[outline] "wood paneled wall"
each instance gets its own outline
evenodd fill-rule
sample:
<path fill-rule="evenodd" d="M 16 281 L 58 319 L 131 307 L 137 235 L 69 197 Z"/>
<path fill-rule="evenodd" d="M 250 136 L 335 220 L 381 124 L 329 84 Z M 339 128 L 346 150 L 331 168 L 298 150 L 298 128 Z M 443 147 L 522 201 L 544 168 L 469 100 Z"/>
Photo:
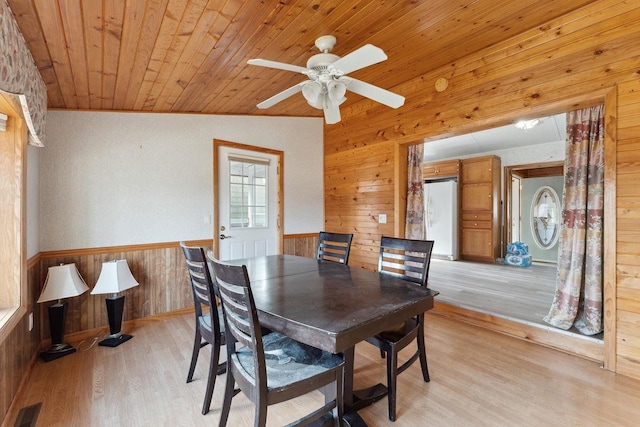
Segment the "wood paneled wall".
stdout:
<path fill-rule="evenodd" d="M 396 217 L 395 202 L 395 142 L 384 142 L 375 145 L 359 147 L 349 151 L 327 152 L 325 156 L 325 222 L 327 231 L 343 233 L 353 233 L 354 237 L 350 252 L 349 265 L 367 268 L 373 270 L 377 269 L 377 259 L 379 251 L 380 237 L 384 235 L 393 236 Z M 387 214 L 386 223 L 381 224 L 377 221 L 379 214 Z"/>
<path fill-rule="evenodd" d="M 355 264 L 372 267 L 376 254 L 366 250 L 368 244 L 390 230 L 389 226 L 374 226 L 372 218 L 382 207 L 391 206 L 401 195 L 394 193 L 392 182 L 368 193 L 360 181 L 380 177 L 388 179 L 393 163 L 407 162 L 402 156 L 391 157 L 382 162 L 384 152 L 393 153 L 392 145 L 404 146 L 421 141 L 470 132 L 512 123 L 521 118 L 538 117 L 579 108 L 617 97 L 617 111 L 607 111 L 607 134 L 613 138 L 607 161 L 612 178 L 606 184 L 611 204 L 615 200 L 615 219 L 609 217 L 610 235 L 616 235 L 614 244 L 605 260 L 605 270 L 610 271 L 612 301 L 608 302 L 610 310 L 605 312 L 605 326 L 612 335 L 606 340 L 608 367 L 628 376 L 640 378 L 640 262 L 639 190 L 636 183 L 640 176 L 640 31 L 640 2 L 624 0 L 601 0 L 503 42 L 469 55 L 429 73 L 395 87 L 394 91 L 407 96 L 406 104 L 396 111 L 366 100 L 341 109 L 342 120 L 339 124 L 325 127 L 325 190 L 326 228 L 340 227 L 342 231 L 356 233 L 356 251 L 351 253 Z M 442 92 L 435 91 L 434 84 L 440 76 L 449 79 L 448 88 Z M 390 222 L 403 220 L 403 216 L 388 216 Z"/>
<path fill-rule="evenodd" d="M 0 345 L 0 420 L 5 417 L 22 381 L 29 376 L 31 364 L 39 348 L 41 340 L 40 317 L 39 311 L 34 309 L 39 294 L 39 290 L 42 285 L 40 279 L 40 266 L 39 257 L 35 257 L 29 264 L 27 268 L 27 313 L 34 312 L 34 328 L 29 332 L 29 325 L 28 314 L 23 315 L 4 341 Z"/>
<path fill-rule="evenodd" d="M 616 320 L 617 372 L 626 373 L 640 379 L 640 201 L 640 191 L 638 184 L 640 177 L 640 76 L 631 81 L 621 83 L 618 87 L 617 166 L 616 189 L 616 225 L 617 229 L 616 248 L 616 269 L 617 275 L 616 298 Z M 640 75 L 640 70 L 635 75 Z"/>

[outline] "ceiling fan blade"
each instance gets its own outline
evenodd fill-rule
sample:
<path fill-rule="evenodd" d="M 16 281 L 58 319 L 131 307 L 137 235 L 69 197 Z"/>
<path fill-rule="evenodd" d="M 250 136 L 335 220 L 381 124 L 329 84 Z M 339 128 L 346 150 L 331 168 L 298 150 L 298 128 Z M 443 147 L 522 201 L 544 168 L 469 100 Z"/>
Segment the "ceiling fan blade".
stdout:
<path fill-rule="evenodd" d="M 246 62 L 250 65 L 253 65 L 284 70 L 289 71 L 298 72 L 303 74 L 307 74 L 308 72 L 307 68 L 295 65 L 262 59 L 251 59 Z"/>
<path fill-rule="evenodd" d="M 334 62 L 333 64 L 329 65 L 329 68 L 341 71 L 342 73 L 347 74 L 351 72 L 383 61 L 387 59 L 387 56 L 381 48 L 368 44 L 359 48 Z"/>
<path fill-rule="evenodd" d="M 353 92 L 393 108 L 398 108 L 404 104 L 405 100 L 403 96 L 394 93 L 387 90 L 353 78 L 348 78 L 349 82 L 347 84 L 347 89 Z"/>
<path fill-rule="evenodd" d="M 269 108 L 274 105 L 295 94 L 301 91 L 303 86 L 308 82 L 304 81 L 281 92 L 271 97 L 264 101 L 260 102 L 257 106 L 258 108 L 263 109 Z"/>
<path fill-rule="evenodd" d="M 323 109 L 324 111 L 324 115 L 326 124 L 333 124 L 337 123 L 341 121 L 340 111 L 338 106 L 334 105 L 330 102 L 326 102 L 326 104 Z"/>

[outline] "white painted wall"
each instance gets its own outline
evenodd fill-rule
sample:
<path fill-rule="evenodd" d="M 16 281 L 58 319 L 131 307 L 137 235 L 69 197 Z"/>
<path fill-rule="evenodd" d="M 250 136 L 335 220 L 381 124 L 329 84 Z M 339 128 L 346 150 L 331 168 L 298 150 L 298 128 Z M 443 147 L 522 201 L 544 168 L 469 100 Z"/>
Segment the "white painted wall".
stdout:
<path fill-rule="evenodd" d="M 204 224 L 203 217 L 213 215 L 212 160 L 213 138 L 285 151 L 284 214 L 284 234 L 318 232 L 324 224 L 323 167 L 323 123 L 321 118 L 299 118 L 139 113 L 50 111 L 47 118 L 47 140 L 40 157 L 40 250 L 45 251 L 212 238 L 212 224 Z"/>
<path fill-rule="evenodd" d="M 26 214 L 26 233 L 27 237 L 26 241 L 27 251 L 26 257 L 28 259 L 36 255 L 40 252 L 39 243 L 39 163 L 40 154 L 42 149 L 38 147 L 28 146 L 27 149 L 26 174 L 26 201 L 27 205 Z"/>
<path fill-rule="evenodd" d="M 544 143 L 526 146 L 489 151 L 489 152 L 476 153 L 455 157 L 458 158 L 467 158 L 484 156 L 489 155 L 495 155 L 501 158 L 501 167 L 524 164 L 541 163 L 559 161 L 563 161 L 565 157 L 565 141 L 561 140 L 554 142 Z"/>
<path fill-rule="evenodd" d="M 565 140 L 559 141 L 509 149 L 497 150 L 492 153 L 501 158 L 501 163 L 502 167 L 522 164 L 543 163 L 548 162 L 563 161 L 565 157 Z"/>

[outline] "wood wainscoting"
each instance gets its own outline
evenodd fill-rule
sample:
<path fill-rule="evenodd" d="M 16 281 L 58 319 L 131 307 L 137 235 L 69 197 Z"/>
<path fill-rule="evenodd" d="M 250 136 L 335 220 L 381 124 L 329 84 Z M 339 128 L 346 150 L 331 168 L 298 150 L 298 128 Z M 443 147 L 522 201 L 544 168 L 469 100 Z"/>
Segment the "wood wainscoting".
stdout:
<path fill-rule="evenodd" d="M 125 300 L 124 321 L 192 308 L 192 299 L 184 257 L 177 241 L 151 244 L 43 252 L 29 261 L 28 272 L 29 310 L 34 312 L 34 333 L 37 344 L 49 338 L 47 311 L 47 304 L 36 304 L 49 267 L 63 263 L 75 263 L 80 273 L 91 290 L 99 278 L 102 262 L 118 259 L 126 259 L 133 275 L 140 285 L 124 292 Z M 70 334 L 107 326 L 107 315 L 104 295 L 92 295 L 88 292 L 80 296 L 66 300 L 68 306 L 65 325 L 65 333 Z M 284 253 L 315 258 L 318 233 L 285 235 Z M 189 245 L 201 246 L 211 249 L 212 240 L 187 241 Z"/>
<path fill-rule="evenodd" d="M 193 301 L 188 279 L 186 263 L 178 242 L 163 243 L 45 252 L 41 254 L 41 274 L 40 287 L 44 282 L 48 267 L 64 263 L 74 263 L 90 289 L 94 286 L 98 279 L 103 262 L 119 259 L 126 259 L 134 277 L 140 285 L 122 293 L 125 297 L 124 320 L 137 319 L 185 309 L 193 308 Z M 67 300 L 68 305 L 65 324 L 65 333 L 70 334 L 105 327 L 105 332 L 108 324 L 105 300 L 105 295 L 92 295 L 88 291 L 81 296 Z M 45 303 L 39 307 L 43 341 L 49 338 L 48 323 Z M 188 241 L 188 245 L 201 246 L 211 249 L 212 240 Z"/>
<path fill-rule="evenodd" d="M 284 236 L 284 244 L 283 253 L 289 255 L 294 255 L 312 258 L 316 257 L 317 246 L 319 233 L 306 233 L 304 234 L 292 234 Z"/>
<path fill-rule="evenodd" d="M 4 418 L 9 410 L 12 402 L 18 393 L 22 385 L 29 377 L 34 360 L 40 347 L 41 340 L 40 317 L 39 311 L 34 309 L 42 285 L 41 276 L 40 258 L 38 254 L 27 262 L 27 300 L 26 304 L 27 310 L 17 322 L 16 326 L 9 332 L 7 336 L 0 344 L 0 421 Z M 31 332 L 29 328 L 29 313 L 34 313 L 34 323 Z"/>

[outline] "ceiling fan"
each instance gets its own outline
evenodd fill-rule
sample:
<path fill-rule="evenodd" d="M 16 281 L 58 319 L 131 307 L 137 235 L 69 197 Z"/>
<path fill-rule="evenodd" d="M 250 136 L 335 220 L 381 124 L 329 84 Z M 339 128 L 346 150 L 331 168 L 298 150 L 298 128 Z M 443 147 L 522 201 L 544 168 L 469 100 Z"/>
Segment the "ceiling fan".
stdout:
<path fill-rule="evenodd" d="M 336 42 L 336 37 L 329 35 L 318 37 L 314 45 L 322 52 L 311 57 L 307 62 L 306 67 L 262 59 L 248 59 L 248 64 L 296 72 L 307 75 L 309 79 L 287 89 L 258 104 L 257 108 L 266 109 L 301 91 L 309 104 L 315 108 L 323 109 L 326 123 L 333 124 L 341 121 L 339 107 L 345 100 L 346 89 L 393 108 L 398 108 L 404 104 L 405 98 L 397 94 L 365 82 L 346 76 L 350 72 L 384 61 L 387 57 L 383 50 L 370 44 L 365 45 L 342 57 L 330 53 Z"/>

